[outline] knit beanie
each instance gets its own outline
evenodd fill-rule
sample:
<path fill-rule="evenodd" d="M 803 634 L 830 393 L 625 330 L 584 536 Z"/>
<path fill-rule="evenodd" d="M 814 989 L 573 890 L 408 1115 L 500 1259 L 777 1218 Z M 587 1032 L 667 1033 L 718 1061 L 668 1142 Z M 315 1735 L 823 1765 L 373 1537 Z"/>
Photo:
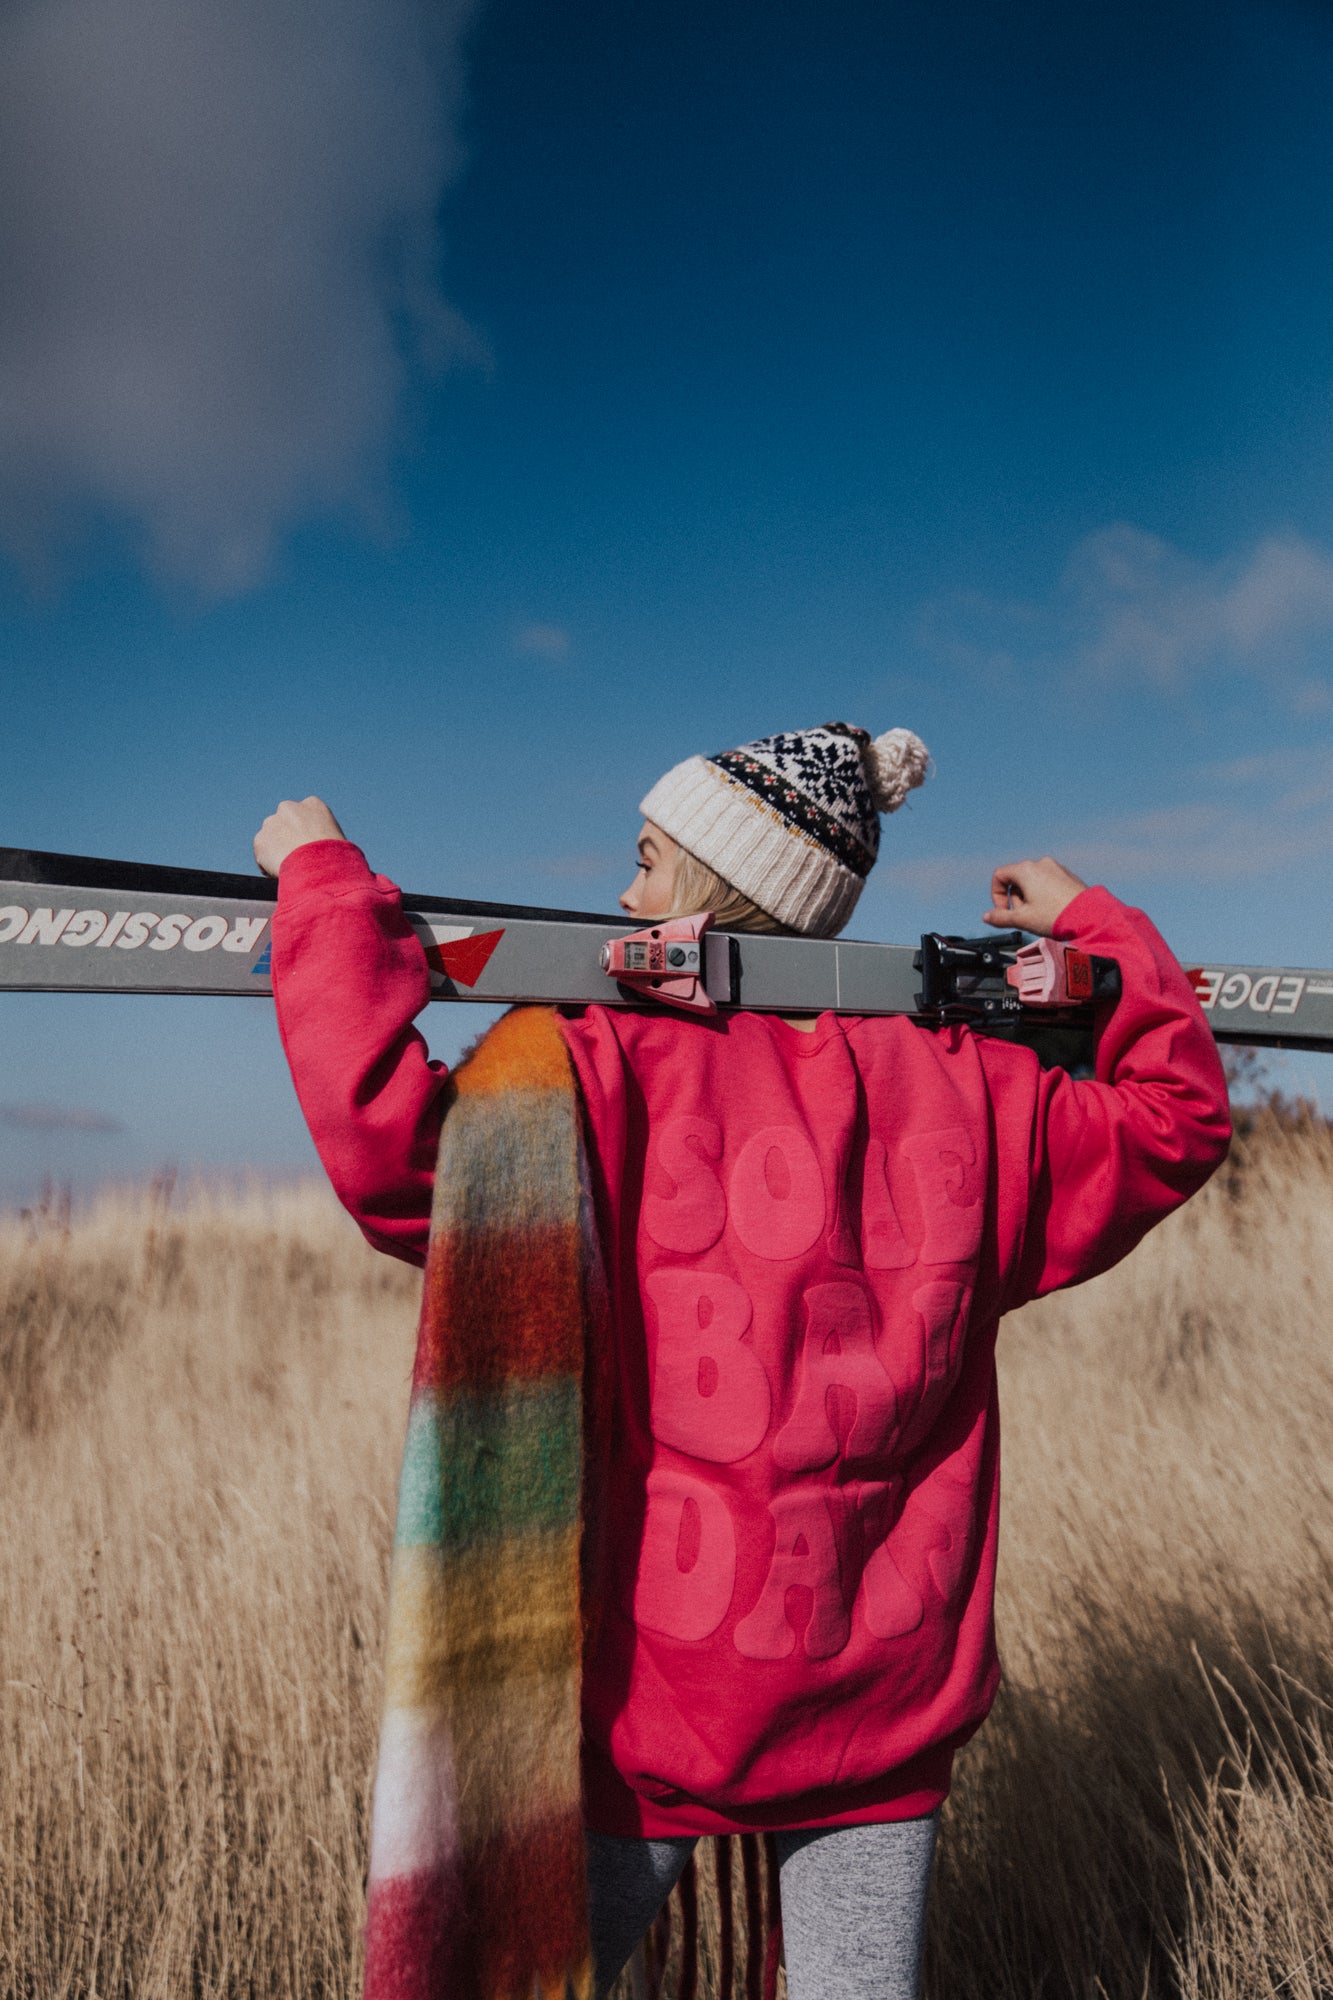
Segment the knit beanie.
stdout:
<path fill-rule="evenodd" d="M 927 775 L 930 755 L 919 737 L 900 727 L 872 740 L 867 731 L 841 722 L 802 731 L 779 733 L 709 757 L 695 755 L 669 770 L 641 801 L 641 813 L 781 925 L 810 936 L 835 936 L 850 917 L 880 847 L 879 813 L 896 811 Z"/>

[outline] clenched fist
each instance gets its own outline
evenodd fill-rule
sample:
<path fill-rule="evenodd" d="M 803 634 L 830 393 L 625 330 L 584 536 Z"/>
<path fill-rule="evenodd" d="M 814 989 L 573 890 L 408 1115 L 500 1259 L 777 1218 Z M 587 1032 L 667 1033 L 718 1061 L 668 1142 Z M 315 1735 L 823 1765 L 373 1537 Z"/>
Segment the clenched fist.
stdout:
<path fill-rule="evenodd" d="M 1050 856 L 996 868 L 991 882 L 992 908 L 984 914 L 983 921 L 995 928 L 1008 929 L 1020 928 L 1037 935 L 1049 936 L 1062 912 L 1087 885 Z"/>
<path fill-rule="evenodd" d="M 328 806 L 319 797 L 311 796 L 299 802 L 284 799 L 266 819 L 255 836 L 253 846 L 256 861 L 261 871 L 270 876 L 277 876 L 282 863 L 296 848 L 314 841 L 342 840 L 346 838 Z"/>

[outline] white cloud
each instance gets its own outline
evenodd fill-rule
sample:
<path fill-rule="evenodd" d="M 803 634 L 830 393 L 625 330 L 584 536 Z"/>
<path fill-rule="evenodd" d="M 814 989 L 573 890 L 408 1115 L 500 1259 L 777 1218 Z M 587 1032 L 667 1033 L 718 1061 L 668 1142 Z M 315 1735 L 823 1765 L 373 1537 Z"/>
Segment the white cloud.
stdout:
<path fill-rule="evenodd" d="M 550 623 L 535 622 L 522 625 L 515 631 L 513 643 L 516 651 L 554 661 L 567 658 L 571 645 L 571 635 L 566 628 Z"/>
<path fill-rule="evenodd" d="M 1105 824 L 1090 835 L 1070 838 L 1061 855 L 1079 874 L 1111 883 L 1163 879 L 1235 883 L 1256 881 L 1280 869 L 1333 856 L 1333 799 L 1326 793 L 1315 810 L 1298 808 L 1287 798 L 1272 805 L 1238 809 L 1224 801 L 1189 805 Z"/>
<path fill-rule="evenodd" d="M 1142 679 L 1169 687 L 1193 672 L 1224 663 L 1258 668 L 1292 659 L 1313 634 L 1333 632 L 1333 557 L 1298 537 L 1266 537 L 1245 554 L 1208 565 L 1187 557 L 1160 539 L 1122 524 L 1089 538 L 1075 550 L 1063 582 L 1079 632 L 1078 663 L 1097 677 L 1111 680 Z"/>
<path fill-rule="evenodd" d="M 246 587 L 262 576 L 282 531 L 311 510 L 370 505 L 381 478 L 411 355 L 438 363 L 466 350 L 468 336 L 440 293 L 434 207 L 461 160 L 454 132 L 460 84 L 459 43 L 472 0 L 9 0 L 0 18 L 0 535 L 12 552 L 36 563 L 87 512 L 129 523 L 153 569 L 222 592 Z"/>
<path fill-rule="evenodd" d="M 1179 800 L 1150 810 L 1067 827 L 1007 827 L 991 850 L 882 863 L 870 881 L 886 888 L 899 886 L 926 901 L 972 890 L 983 904 L 994 866 L 1049 851 L 1085 879 L 1105 881 L 1118 890 L 1155 880 L 1249 883 L 1299 864 L 1333 863 L 1333 750 L 1320 748 L 1251 757 L 1181 772 Z"/>
<path fill-rule="evenodd" d="M 922 638 L 931 649 L 957 667 L 993 679 L 1038 671 L 1106 685 L 1145 685 L 1171 690 L 1208 671 L 1230 670 L 1283 680 L 1290 703 L 1302 714 L 1320 713 L 1330 702 L 1327 684 L 1310 673 L 1313 655 L 1333 641 L 1333 554 L 1294 534 L 1267 536 L 1243 552 L 1209 564 L 1188 556 L 1158 537 L 1123 522 L 1100 530 L 1076 545 L 1050 595 L 1042 601 L 999 600 L 968 592 L 926 608 Z"/>

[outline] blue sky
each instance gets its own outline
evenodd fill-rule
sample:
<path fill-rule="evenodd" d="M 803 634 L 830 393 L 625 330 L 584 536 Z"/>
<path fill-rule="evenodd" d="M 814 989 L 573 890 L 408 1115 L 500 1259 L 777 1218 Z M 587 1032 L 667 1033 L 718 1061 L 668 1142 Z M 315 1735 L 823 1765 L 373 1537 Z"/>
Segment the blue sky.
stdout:
<path fill-rule="evenodd" d="M 3 839 L 9 843 L 225 868 L 246 867 L 253 828 L 280 796 L 321 792 L 379 867 L 416 888 L 605 908 L 626 877 L 641 792 L 678 757 L 832 717 L 922 733 L 937 774 L 894 821 L 853 929 L 879 938 L 975 927 L 993 861 L 1050 849 L 1150 910 L 1182 956 L 1333 964 L 1327 869 L 1333 850 L 1333 164 L 1333 18 L 1318 4 L 741 5 L 313 0 L 27 0 L 0 32 L 0 672 L 5 730 Z M 266 1007 L 233 1002 L 7 998 L 0 1103 L 47 1106 L 46 1129 L 0 1121 L 0 1198 L 19 1199 L 39 1175 L 142 1174 L 164 1162 L 286 1171 L 311 1162 Z M 475 1029 L 470 1010 L 433 1010 L 431 1040 L 447 1056 Z"/>

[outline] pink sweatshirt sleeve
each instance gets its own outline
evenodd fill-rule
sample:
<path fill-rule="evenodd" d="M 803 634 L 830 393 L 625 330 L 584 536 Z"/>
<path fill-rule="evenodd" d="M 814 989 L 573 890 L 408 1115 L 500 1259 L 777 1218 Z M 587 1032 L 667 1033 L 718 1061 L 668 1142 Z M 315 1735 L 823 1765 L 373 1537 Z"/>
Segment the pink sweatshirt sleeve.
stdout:
<path fill-rule="evenodd" d="M 1094 1080 L 1077 1081 L 1059 1069 L 1040 1073 L 1032 1109 L 1026 1220 L 1006 1288 L 1005 1308 L 1095 1275 L 1125 1256 L 1151 1227 L 1201 1186 L 1227 1155 L 1231 1132 L 1227 1091 L 1218 1051 L 1197 1000 L 1178 962 L 1144 913 L 1119 903 L 1104 888 L 1091 888 L 1070 903 L 1054 934 L 1093 954 L 1116 958 L 1121 968 L 1124 994 L 1098 1028 Z M 1002 1101 L 1017 1084 L 1014 1049 L 992 1042 L 982 1048 L 994 1095 Z"/>
<path fill-rule="evenodd" d="M 372 874 L 360 849 L 345 841 L 318 841 L 295 850 L 282 865 L 272 933 L 272 977 L 279 1029 L 304 1118 L 335 1191 L 373 1246 L 413 1263 L 424 1264 L 447 1069 L 428 1058 L 424 1040 L 411 1023 L 429 999 L 429 977 L 422 946 L 403 916 L 399 890 L 384 877 Z"/>

